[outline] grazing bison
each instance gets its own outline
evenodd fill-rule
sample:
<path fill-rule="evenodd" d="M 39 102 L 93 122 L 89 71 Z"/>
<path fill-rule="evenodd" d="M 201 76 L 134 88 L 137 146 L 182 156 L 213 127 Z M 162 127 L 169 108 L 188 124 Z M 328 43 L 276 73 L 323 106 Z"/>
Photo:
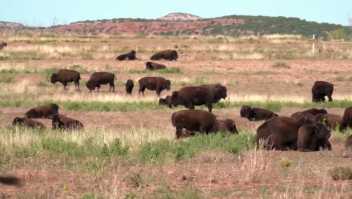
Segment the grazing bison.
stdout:
<path fill-rule="evenodd" d="M 342 119 L 342 117 L 338 115 L 332 114 L 324 114 L 320 113 L 316 115 L 315 114 L 314 120 L 317 122 L 325 123 L 326 126 L 330 129 L 334 129 L 339 125 L 341 125 Z"/>
<path fill-rule="evenodd" d="M 347 148 L 351 148 L 352 150 L 352 135 L 350 135 L 347 139 L 345 143 L 345 147 Z"/>
<path fill-rule="evenodd" d="M 146 62 L 146 69 L 144 70 L 152 70 L 165 69 L 166 67 L 165 65 L 153 62 Z"/>
<path fill-rule="evenodd" d="M 268 120 L 274 117 L 278 117 L 278 114 L 275 113 L 269 110 L 264 109 L 260 108 L 253 108 L 249 106 L 245 105 L 243 105 L 240 110 L 240 113 L 241 117 L 246 118 L 250 121 L 255 121 Z"/>
<path fill-rule="evenodd" d="M 0 49 L 0 50 L 4 48 L 5 47 L 7 47 L 7 43 L 3 42 L 2 44 L 1 42 Z"/>
<path fill-rule="evenodd" d="M 321 149 L 319 148 L 331 150 L 331 145 L 328 139 L 330 138 L 331 134 L 331 132 L 327 129 L 325 125 L 319 122 L 315 122 L 311 124 L 304 124 L 300 127 L 298 131 L 297 146 L 297 150 L 303 152 L 314 151 L 318 151 Z"/>
<path fill-rule="evenodd" d="M 206 88 L 198 86 L 185 86 L 187 87 L 183 87 L 178 91 L 176 91 L 172 92 L 171 98 L 171 102 L 173 106 L 183 105 L 187 108 L 190 109 L 194 109 L 196 104 L 196 106 L 205 105 L 208 107 L 209 112 L 212 112 L 212 105 L 214 97 L 213 96 L 213 92 L 210 90 Z"/>
<path fill-rule="evenodd" d="M 201 87 L 204 87 L 209 89 L 213 92 L 214 100 L 213 98 L 213 103 L 217 103 L 218 102 L 222 99 L 226 99 L 227 95 L 227 89 L 226 87 L 221 85 L 222 84 L 210 84 L 206 85 L 201 85 Z"/>
<path fill-rule="evenodd" d="M 331 102 L 333 101 L 332 97 L 333 89 L 334 85 L 328 82 L 324 81 L 316 81 L 312 87 L 311 91 L 312 93 L 312 102 L 318 103 L 319 102 L 324 102 L 325 100 L 325 96 L 327 96 L 329 100 L 329 102 Z"/>
<path fill-rule="evenodd" d="M 161 51 L 156 53 L 150 57 L 150 60 L 160 60 L 162 59 L 171 61 L 174 60 L 176 61 L 178 58 L 178 54 L 176 50 L 163 50 L 165 51 Z"/>
<path fill-rule="evenodd" d="M 133 50 L 132 50 L 128 53 L 122 54 L 116 57 L 116 60 L 122 61 L 123 60 L 136 60 L 136 52 Z"/>
<path fill-rule="evenodd" d="M 110 93 L 112 87 L 114 93 L 115 91 L 114 80 L 116 80 L 116 78 L 115 74 L 108 72 L 95 72 L 89 77 L 91 78 L 87 81 L 86 86 L 90 91 L 91 92 L 97 88 L 98 93 L 99 91 L 101 83 L 102 84 L 108 84 L 110 85 L 109 90 Z"/>
<path fill-rule="evenodd" d="M 52 128 L 55 129 L 67 130 L 78 129 L 84 129 L 84 125 L 79 121 L 65 116 L 60 114 L 55 114 L 51 116 L 52 122 Z"/>
<path fill-rule="evenodd" d="M 143 77 L 138 81 L 139 85 L 139 96 L 142 91 L 143 97 L 144 95 L 145 88 L 146 89 L 153 91 L 155 90 L 157 95 L 160 97 L 161 92 L 166 89 L 168 92 L 171 88 L 171 81 L 162 77 Z"/>
<path fill-rule="evenodd" d="M 25 113 L 25 118 L 51 118 L 49 117 L 53 114 L 58 114 L 59 105 L 52 103 L 50 103 L 48 104 L 34 108 L 31 109 Z"/>
<path fill-rule="evenodd" d="M 80 74 L 78 71 L 65 69 L 62 69 L 57 72 L 58 73 L 53 73 L 51 76 L 51 83 L 54 84 L 57 82 L 59 82 L 63 84 L 65 90 L 67 90 L 67 88 L 66 87 L 68 82 L 74 82 L 76 91 L 77 90 L 79 90 L 79 84 L 80 78 L 81 80 Z"/>
<path fill-rule="evenodd" d="M 216 116 L 212 113 L 202 110 L 182 110 L 173 113 L 171 118 L 172 124 L 176 129 L 176 139 L 178 139 L 182 136 L 182 132 L 183 128 L 190 131 L 197 131 L 203 134 L 205 133 L 208 134 L 213 132 L 217 132 L 219 128 L 219 125 L 217 121 Z"/>
<path fill-rule="evenodd" d="M 239 134 L 238 133 L 235 123 L 232 119 L 226 119 L 224 120 L 217 120 L 219 127 L 218 131 L 221 132 L 226 132 L 235 134 Z M 182 136 L 183 138 L 185 137 L 194 136 L 196 132 L 194 131 L 185 130 L 182 132 Z"/>
<path fill-rule="evenodd" d="M 131 95 L 132 93 L 133 87 L 134 89 L 134 84 L 133 80 L 130 79 L 129 78 L 125 84 L 126 89 L 126 93 Z"/>
<path fill-rule="evenodd" d="M 46 128 L 45 125 L 44 125 L 40 122 L 34 120 L 30 118 L 25 118 L 15 117 L 12 123 L 12 125 L 18 125 L 27 127 L 32 128 L 41 128 L 45 129 Z"/>
<path fill-rule="evenodd" d="M 19 186 L 21 185 L 21 181 L 18 177 L 12 176 L 0 176 L 0 183 L 4 184 L 2 185 L 13 186 Z"/>
<path fill-rule="evenodd" d="M 159 105 L 166 105 L 170 108 L 172 108 L 171 97 L 169 94 L 168 96 L 167 96 L 164 98 L 160 98 L 159 101 Z"/>
<path fill-rule="evenodd" d="M 340 131 L 343 131 L 347 129 L 348 128 L 352 128 L 352 106 L 346 108 L 342 117 L 342 123 L 341 121 Z"/>

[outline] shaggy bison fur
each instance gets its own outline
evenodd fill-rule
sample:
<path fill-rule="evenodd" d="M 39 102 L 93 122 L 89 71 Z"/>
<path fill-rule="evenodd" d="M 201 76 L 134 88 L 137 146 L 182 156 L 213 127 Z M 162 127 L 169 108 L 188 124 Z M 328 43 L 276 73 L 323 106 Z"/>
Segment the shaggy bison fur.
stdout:
<path fill-rule="evenodd" d="M 206 85 L 202 85 L 200 86 L 208 89 L 209 89 L 213 92 L 214 100 L 213 98 L 213 103 L 217 103 L 218 102 L 222 99 L 226 99 L 227 95 L 227 90 L 226 86 L 222 86 L 221 84 L 210 84 Z"/>
<path fill-rule="evenodd" d="M 122 61 L 125 60 L 136 60 L 136 51 L 132 50 L 130 52 L 123 54 L 120 55 L 116 57 L 116 60 Z"/>
<path fill-rule="evenodd" d="M 253 108 L 249 106 L 245 105 L 243 105 L 240 110 L 240 113 L 241 117 L 246 118 L 250 121 L 255 121 L 268 120 L 274 117 L 278 117 L 278 114 L 275 113 L 269 110 L 264 109 L 260 108 Z"/>
<path fill-rule="evenodd" d="M 133 80 L 129 79 L 128 79 L 125 84 L 126 90 L 126 94 L 130 94 L 131 96 L 132 92 L 133 88 L 134 88 L 134 84 Z"/>
<path fill-rule="evenodd" d="M 154 70 L 165 69 L 166 67 L 165 65 L 153 62 L 146 62 L 146 69 L 144 70 Z"/>
<path fill-rule="evenodd" d="M 178 54 L 176 50 L 163 50 L 165 51 L 161 51 L 156 53 L 150 57 L 150 60 L 160 60 L 162 59 L 171 61 L 174 60 L 176 61 L 178 58 Z"/>
<path fill-rule="evenodd" d="M 329 102 L 331 102 L 333 101 L 332 96 L 334 85 L 328 82 L 324 81 L 316 81 L 313 85 L 311 90 L 312 96 L 312 102 L 318 103 L 320 102 L 324 102 L 325 100 L 325 96 L 327 96 L 329 100 Z"/>
<path fill-rule="evenodd" d="M 12 125 L 16 125 L 23 126 L 31 128 L 41 128 L 45 129 L 46 128 L 45 125 L 40 122 L 34 120 L 30 118 L 25 118 L 15 117 L 12 123 Z"/>
<path fill-rule="evenodd" d="M 80 129 L 84 129 L 84 125 L 79 121 L 65 116 L 60 114 L 55 114 L 51 116 L 52 122 L 52 128 L 55 129 L 65 130 Z"/>
<path fill-rule="evenodd" d="M 304 124 L 299 128 L 298 133 L 297 146 L 297 150 L 303 152 L 314 151 L 318 151 L 321 149 L 319 148 L 331 150 L 331 145 L 328 139 L 330 138 L 331 134 L 331 133 L 323 123 L 318 122 L 314 122 L 311 124 Z"/>
<path fill-rule="evenodd" d="M 53 114 L 58 114 L 59 105 L 52 103 L 50 103 L 48 104 L 34 108 L 31 109 L 25 113 L 25 118 L 51 118 L 49 117 Z"/>
<path fill-rule="evenodd" d="M 345 147 L 347 148 L 351 148 L 352 150 L 352 135 L 350 135 L 347 139 L 345 143 Z"/>
<path fill-rule="evenodd" d="M 67 83 L 70 82 L 74 82 L 76 91 L 77 90 L 79 90 L 79 84 L 80 78 L 81 80 L 80 74 L 78 71 L 65 69 L 62 69 L 57 72 L 58 73 L 53 73 L 51 76 L 51 83 L 54 84 L 57 82 L 59 82 L 63 84 L 65 90 L 67 90 Z"/>
<path fill-rule="evenodd" d="M 90 91 L 91 92 L 97 88 L 98 93 L 99 91 L 101 83 L 102 84 L 108 84 L 110 85 L 109 90 L 110 93 L 111 89 L 115 92 L 115 89 L 114 80 L 116 80 L 116 78 L 115 74 L 108 72 L 94 72 L 90 77 L 86 84 L 86 86 Z"/>
<path fill-rule="evenodd" d="M 146 89 L 153 91 L 155 90 L 157 95 L 160 97 L 161 92 L 166 89 L 168 92 L 171 88 L 171 81 L 162 77 L 143 77 L 138 81 L 139 85 L 139 96 L 142 91 L 143 97 L 144 95 L 145 88 Z"/>
<path fill-rule="evenodd" d="M 168 96 L 167 96 L 164 98 L 160 98 L 159 101 L 159 105 L 166 105 L 170 108 L 172 108 L 171 97 L 169 94 Z"/>
<path fill-rule="evenodd" d="M 13 186 L 19 186 L 21 185 L 21 181 L 18 177 L 12 176 L 0 176 L 0 183 L 4 184 L 2 185 Z"/>
<path fill-rule="evenodd" d="M 219 128 L 216 117 L 214 114 L 203 110 L 182 110 L 173 113 L 171 118 L 172 124 L 176 129 L 176 139 L 179 139 L 182 135 L 182 131 L 185 127 L 186 130 L 193 131 L 197 131 L 203 134 L 205 133 L 208 134 L 213 132 L 217 132 Z"/>
<path fill-rule="evenodd" d="M 338 126 L 336 125 L 341 125 L 342 121 L 342 117 L 338 115 L 332 114 L 324 114 L 320 113 L 316 115 L 315 114 L 314 120 L 317 122 L 325 123 L 328 128 L 330 129 L 334 129 Z"/>
<path fill-rule="evenodd" d="M 209 112 L 212 112 L 212 105 L 214 97 L 213 96 L 213 92 L 210 90 L 206 88 L 199 86 L 185 86 L 187 87 L 183 87 L 178 91 L 176 91 L 172 92 L 171 98 L 171 102 L 173 106 L 183 105 L 184 106 L 189 109 L 193 109 L 196 107 L 194 106 L 206 105 L 208 108 Z"/>
<path fill-rule="evenodd" d="M 345 131 L 348 128 L 352 128 L 352 106 L 346 108 L 342 117 L 342 120 L 340 128 L 341 131 Z"/>

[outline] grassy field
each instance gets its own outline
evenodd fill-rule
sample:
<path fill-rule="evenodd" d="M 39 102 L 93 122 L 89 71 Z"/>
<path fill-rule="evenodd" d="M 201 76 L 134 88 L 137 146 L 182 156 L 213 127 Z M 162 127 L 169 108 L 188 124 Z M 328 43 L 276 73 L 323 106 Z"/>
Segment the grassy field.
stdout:
<path fill-rule="evenodd" d="M 4 197 L 23 198 L 82 198 L 87 199 L 100 198 L 174 198 L 178 199 L 215 198 L 351 198 L 352 182 L 347 180 L 338 179 L 342 170 L 348 178 L 352 154 L 344 149 L 344 143 L 351 131 L 344 133 L 333 131 L 330 141 L 334 150 L 304 153 L 292 151 L 287 152 L 254 150 L 253 142 L 256 129 L 264 122 L 251 122 L 239 116 L 239 109 L 244 104 L 269 109 L 283 116 L 312 107 L 326 108 L 331 113 L 342 115 L 345 108 L 352 105 L 352 52 L 350 43 L 333 43 L 317 41 L 315 54 L 311 52 L 311 41 L 296 35 L 274 35 L 259 37 L 222 38 L 194 36 L 169 37 L 136 35 L 132 36 L 15 35 L 1 34 L 0 41 L 8 42 L 8 46 L 0 51 L 0 173 L 17 175 L 25 181 L 21 189 L 0 185 L 0 192 Z M 138 80 L 145 76 L 162 76 L 172 81 L 171 90 L 162 92 L 160 96 L 165 97 L 183 86 L 220 83 L 227 87 L 228 97 L 214 105 L 213 113 L 220 119 L 233 118 L 239 131 L 238 135 L 219 134 L 204 136 L 200 135 L 176 141 L 174 128 L 171 123 L 172 113 L 185 107 L 170 108 L 158 105 L 158 98 L 155 91 L 145 91 L 145 96 L 138 96 Z M 22 117 L 30 108 L 51 102 L 60 105 L 59 113 L 79 120 L 86 126 L 84 131 L 63 132 L 51 130 L 51 120 L 37 119 L 47 126 L 47 130 L 32 130 L 10 126 L 14 117 Z M 85 85 L 91 73 L 98 71 L 107 71 L 116 74 L 115 93 L 108 93 L 109 85 L 102 85 L 101 92 L 90 93 Z M 48 79 L 52 73 L 63 68 L 74 69 L 81 73 L 81 91 L 75 91 L 73 83 L 69 84 L 67 92 L 60 83 L 52 84 Z M 179 53 L 178 61 L 157 61 L 166 65 L 168 69 L 154 72 L 144 72 L 146 62 L 153 53 L 166 49 L 176 49 Z M 312 104 L 310 90 L 315 80 L 331 81 L 335 86 L 332 103 Z M 134 49 L 137 53 L 138 61 L 115 61 L 116 56 Z M 124 85 L 128 78 L 136 83 L 131 97 L 126 95 Z M 203 106 L 195 108 L 207 109 Z"/>

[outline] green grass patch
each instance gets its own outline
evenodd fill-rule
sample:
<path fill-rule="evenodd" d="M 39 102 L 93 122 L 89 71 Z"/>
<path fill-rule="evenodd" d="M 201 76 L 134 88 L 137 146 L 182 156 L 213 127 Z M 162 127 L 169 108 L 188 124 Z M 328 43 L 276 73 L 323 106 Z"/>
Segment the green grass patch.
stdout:
<path fill-rule="evenodd" d="M 13 81 L 13 77 L 5 75 L 6 76 L 2 75 L 4 76 L 0 76 L 0 83 L 11 83 Z"/>

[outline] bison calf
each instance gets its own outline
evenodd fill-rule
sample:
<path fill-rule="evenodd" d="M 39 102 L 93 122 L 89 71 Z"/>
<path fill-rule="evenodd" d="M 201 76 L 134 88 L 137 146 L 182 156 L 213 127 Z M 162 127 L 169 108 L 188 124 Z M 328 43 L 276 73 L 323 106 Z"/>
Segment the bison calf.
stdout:
<path fill-rule="evenodd" d="M 144 70 L 154 70 L 165 69 L 166 67 L 165 65 L 153 62 L 146 62 L 146 69 Z"/>
<path fill-rule="evenodd" d="M 253 108 L 249 106 L 243 105 L 240 110 L 240 116 L 244 118 L 246 118 L 251 121 L 255 121 L 268 120 L 274 117 L 278 117 L 278 114 L 275 113 L 269 110 L 264 109 L 260 108 Z"/>
<path fill-rule="evenodd" d="M 40 122 L 34 120 L 29 118 L 25 118 L 15 117 L 12 123 L 12 125 L 16 125 L 23 126 L 31 128 L 41 128 L 45 129 L 46 128 L 45 125 Z"/>
<path fill-rule="evenodd" d="M 150 60 L 160 60 L 162 59 L 171 61 L 174 60 L 176 61 L 178 58 L 178 54 L 176 50 L 163 50 L 165 51 L 161 51 L 156 53 L 150 57 Z"/>
<path fill-rule="evenodd" d="M 110 85 L 109 90 L 110 93 L 111 89 L 115 92 L 114 80 L 116 80 L 116 78 L 115 74 L 108 72 L 95 72 L 89 77 L 91 78 L 87 81 L 86 86 L 90 91 L 91 92 L 97 88 L 98 93 L 99 91 L 101 83 L 102 84 L 108 84 Z"/>
<path fill-rule="evenodd" d="M 143 97 L 145 89 L 151 90 L 151 91 L 155 90 L 157 95 L 160 97 L 161 92 L 166 89 L 168 92 L 171 88 L 171 81 L 162 77 L 143 77 L 138 81 L 139 85 L 139 96 L 142 91 Z"/>
<path fill-rule="evenodd" d="M 159 103 L 157 104 L 162 105 L 166 105 L 170 108 L 172 108 L 171 97 L 170 95 L 166 96 L 165 98 L 161 98 L 159 99 Z"/>
<path fill-rule="evenodd" d="M 130 79 L 129 78 L 125 84 L 126 90 L 126 94 L 127 94 L 131 95 L 132 93 L 133 87 L 134 89 L 134 84 L 133 80 Z"/>
<path fill-rule="evenodd" d="M 324 81 L 315 81 L 313 85 L 311 90 L 312 96 L 312 102 L 318 103 L 319 102 L 324 102 L 325 100 L 325 96 L 327 96 L 329 100 L 329 102 L 331 102 L 333 101 L 332 97 L 333 89 L 334 85 L 328 82 Z"/>
<path fill-rule="evenodd" d="M 57 82 L 59 82 L 63 84 L 65 90 L 67 90 L 67 83 L 70 82 L 74 82 L 75 85 L 75 89 L 79 91 L 79 84 L 80 78 L 81 80 L 80 74 L 78 71 L 65 69 L 62 69 L 57 72 L 58 73 L 53 73 L 51 76 L 51 83 L 54 84 Z"/>
<path fill-rule="evenodd" d="M 122 54 L 116 57 L 116 60 L 122 61 L 125 60 L 136 60 L 136 51 L 132 50 L 128 53 Z"/>
<path fill-rule="evenodd" d="M 52 122 L 52 128 L 55 129 L 67 130 L 80 129 L 84 129 L 84 125 L 79 121 L 65 116 L 60 114 L 55 114 L 51 116 Z"/>
<path fill-rule="evenodd" d="M 181 105 L 185 106 L 186 108 L 193 109 L 196 107 L 194 106 L 206 105 L 208 108 L 208 112 L 212 112 L 213 95 L 212 91 L 206 88 L 198 86 L 185 86 L 187 87 L 183 87 L 178 91 L 173 91 L 171 97 L 171 101 L 172 105 L 176 107 L 176 106 Z"/>
<path fill-rule="evenodd" d="M 25 118 L 51 118 L 49 117 L 53 114 L 58 114 L 59 107 L 58 105 L 53 103 L 50 103 L 48 104 L 34 108 L 31 109 L 25 113 Z"/>

